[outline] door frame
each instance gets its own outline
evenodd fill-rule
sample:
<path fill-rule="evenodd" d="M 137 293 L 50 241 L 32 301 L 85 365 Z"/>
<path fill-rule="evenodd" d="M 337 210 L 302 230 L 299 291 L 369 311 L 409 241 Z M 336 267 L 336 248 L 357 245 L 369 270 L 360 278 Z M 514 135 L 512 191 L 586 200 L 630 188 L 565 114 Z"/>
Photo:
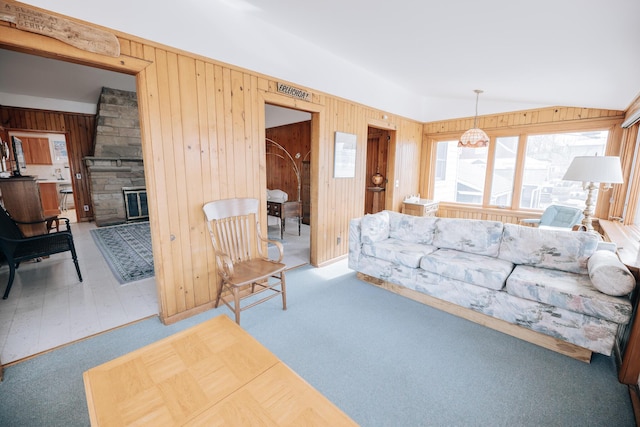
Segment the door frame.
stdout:
<path fill-rule="evenodd" d="M 318 258 L 318 248 L 319 228 L 318 207 L 320 202 L 319 183 L 319 172 L 320 168 L 319 155 L 312 155 L 319 152 L 320 146 L 320 141 L 324 139 L 322 127 L 320 125 L 323 121 L 323 116 L 325 112 L 325 106 L 299 100 L 275 93 L 267 92 L 262 92 L 259 107 L 260 112 L 259 117 L 259 136 L 261 141 L 264 141 L 266 137 L 266 130 L 265 105 L 268 104 L 311 113 L 310 149 L 311 153 L 310 172 L 311 187 L 310 208 L 311 212 L 310 229 L 310 264 L 315 267 L 319 267 Z M 266 169 L 261 173 L 261 186 L 263 190 L 261 198 L 265 198 L 264 203 L 266 207 Z M 266 164 L 266 148 L 263 143 L 261 146 L 261 155 L 263 163 Z M 266 224 L 266 211 L 263 209 L 264 218 L 261 217 L 262 222 Z"/>

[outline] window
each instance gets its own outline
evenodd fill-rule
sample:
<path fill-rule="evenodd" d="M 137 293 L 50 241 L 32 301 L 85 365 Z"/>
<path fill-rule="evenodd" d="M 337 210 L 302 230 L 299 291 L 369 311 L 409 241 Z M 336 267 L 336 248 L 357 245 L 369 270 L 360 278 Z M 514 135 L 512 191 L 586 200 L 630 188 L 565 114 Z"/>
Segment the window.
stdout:
<path fill-rule="evenodd" d="M 521 191 L 520 208 L 543 209 L 552 204 L 559 204 L 578 207 L 584 207 L 586 194 L 582 187 L 582 183 L 562 180 L 564 174 L 575 156 L 596 155 L 604 155 L 608 135 L 608 131 L 592 131 L 590 132 L 577 132 L 557 134 L 531 135 L 527 138 L 526 153 L 524 161 L 523 176 Z"/>
<path fill-rule="evenodd" d="M 489 204 L 493 206 L 510 207 L 512 202 L 517 156 L 519 138 L 515 136 L 510 137 L 500 137 L 496 138 L 496 143 L 494 167 L 492 179 L 491 192 Z"/>
<path fill-rule="evenodd" d="M 437 147 L 436 160 L 435 179 L 441 181 L 446 179 L 446 165 L 448 146 L 447 144 L 438 144 Z"/>
<path fill-rule="evenodd" d="M 604 155 L 609 134 L 607 130 L 586 131 L 542 134 L 522 134 L 518 136 L 498 136 L 492 139 L 493 162 L 488 162 L 489 148 L 459 148 L 456 141 L 438 141 L 436 148 L 436 159 L 433 198 L 438 201 L 470 204 L 491 207 L 531 209 L 543 210 L 552 203 L 583 208 L 585 204 L 586 194 L 580 182 L 566 181 L 562 179 L 574 156 L 595 155 Z M 493 163 L 492 169 L 487 171 L 487 163 Z M 484 188 L 490 189 L 490 194 L 484 194 Z"/>
<path fill-rule="evenodd" d="M 444 179 L 436 179 L 434 191 L 434 198 L 439 201 L 478 204 L 483 204 L 484 185 L 486 174 L 488 148 L 457 148 L 457 141 L 440 141 L 437 146 L 437 152 L 440 159 L 441 169 Z"/>

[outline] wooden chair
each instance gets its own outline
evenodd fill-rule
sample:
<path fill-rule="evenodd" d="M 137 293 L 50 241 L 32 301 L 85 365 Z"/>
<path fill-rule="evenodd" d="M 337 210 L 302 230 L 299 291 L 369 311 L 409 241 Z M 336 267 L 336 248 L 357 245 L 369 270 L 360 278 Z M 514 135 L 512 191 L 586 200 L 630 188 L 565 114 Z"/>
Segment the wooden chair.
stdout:
<path fill-rule="evenodd" d="M 240 312 L 270 299 L 278 295 L 282 296 L 283 310 L 286 310 L 286 297 L 285 264 L 281 263 L 283 256 L 283 248 L 280 242 L 269 240 L 261 236 L 258 220 L 259 200 L 246 198 L 238 198 L 207 202 L 203 207 L 215 255 L 218 273 L 221 279 L 217 292 L 215 307 L 218 307 L 220 300 L 234 312 L 236 323 L 240 324 Z M 280 257 L 276 260 L 271 260 L 263 252 L 264 243 L 272 243 L 277 247 Z M 253 296 L 266 291 L 270 292 L 266 297 L 256 300 Z M 232 295 L 232 299 L 222 295 L 226 291 Z M 242 307 L 241 301 L 250 298 Z"/>
<path fill-rule="evenodd" d="M 26 223 L 13 220 L 4 208 L 0 207 L 0 261 L 6 260 L 10 268 L 9 277 L 3 299 L 8 298 L 15 276 L 15 272 L 22 261 L 37 259 L 70 250 L 80 283 L 82 278 L 68 219 L 64 218 L 55 218 L 66 221 L 66 230 L 29 237 L 25 237 L 17 224 L 36 224 L 37 222 Z M 41 223 L 47 223 L 51 219 L 44 219 Z"/>

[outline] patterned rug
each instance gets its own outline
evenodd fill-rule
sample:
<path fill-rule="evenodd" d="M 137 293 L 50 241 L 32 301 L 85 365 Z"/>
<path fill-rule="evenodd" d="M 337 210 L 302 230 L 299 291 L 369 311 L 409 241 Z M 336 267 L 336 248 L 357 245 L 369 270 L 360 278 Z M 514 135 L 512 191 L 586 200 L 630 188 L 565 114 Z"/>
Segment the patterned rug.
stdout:
<path fill-rule="evenodd" d="M 150 232 L 149 222 L 139 222 L 135 223 L 98 228 L 90 231 L 98 247 L 103 254 L 114 275 L 122 285 L 154 276 L 154 268 Z"/>

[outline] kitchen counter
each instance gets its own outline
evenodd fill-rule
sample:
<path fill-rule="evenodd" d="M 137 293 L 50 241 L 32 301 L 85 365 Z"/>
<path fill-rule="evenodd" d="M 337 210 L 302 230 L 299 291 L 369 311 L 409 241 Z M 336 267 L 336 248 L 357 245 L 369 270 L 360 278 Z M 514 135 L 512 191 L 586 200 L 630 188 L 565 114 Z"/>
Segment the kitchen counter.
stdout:
<path fill-rule="evenodd" d="M 64 185 L 71 185 L 71 181 L 69 180 L 49 179 L 37 179 L 35 180 L 39 183 L 54 183 Z"/>

